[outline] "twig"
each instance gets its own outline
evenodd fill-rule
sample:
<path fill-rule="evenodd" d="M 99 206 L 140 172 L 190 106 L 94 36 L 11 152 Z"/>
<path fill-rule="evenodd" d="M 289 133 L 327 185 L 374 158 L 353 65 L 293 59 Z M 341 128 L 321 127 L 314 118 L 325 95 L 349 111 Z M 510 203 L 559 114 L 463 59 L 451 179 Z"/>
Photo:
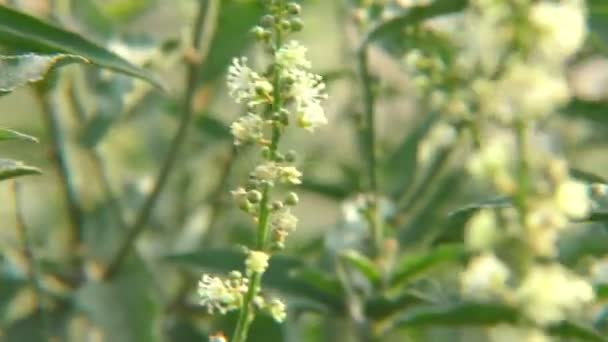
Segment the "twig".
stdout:
<path fill-rule="evenodd" d="M 114 258 L 110 262 L 103 278 L 107 279 L 113 277 L 122 265 L 138 237 L 146 226 L 161 192 L 175 167 L 178 156 L 190 127 L 193 115 L 193 100 L 199 82 L 200 64 L 208 53 L 210 42 L 215 30 L 217 15 L 220 2 L 216 0 L 201 0 L 193 31 L 192 49 L 198 57 L 199 61 L 190 61 L 187 68 L 187 85 L 182 108 L 183 112 L 177 132 L 173 139 L 167 156 L 159 173 L 151 193 L 147 198 L 134 223 Z"/>
<path fill-rule="evenodd" d="M 55 85 L 56 81 L 51 75 L 51 79 L 43 82 L 36 88 L 37 97 L 42 109 L 51 141 L 52 151 L 52 158 L 59 174 L 67 207 L 71 229 L 69 241 L 73 251 L 75 251 L 78 257 L 81 251 L 82 237 L 84 222 L 83 210 L 79 200 L 76 186 L 74 182 L 75 178 L 69 163 L 66 138 L 64 130 L 61 123 L 60 115 L 60 111 Z"/>
<path fill-rule="evenodd" d="M 102 154 L 97 147 L 94 147 L 86 150 L 94 165 L 94 169 L 97 174 L 98 178 L 105 193 L 106 199 L 121 230 L 126 230 L 128 226 L 124 218 L 123 211 L 119 201 L 112 188 L 110 178 L 108 174 L 105 160 Z M 76 86 L 73 81 L 69 83 L 68 92 L 68 100 L 72 108 L 76 118 L 79 124 L 83 125 L 86 121 L 87 116 L 84 104 Z"/>
<path fill-rule="evenodd" d="M 17 238 L 21 244 L 22 252 L 25 258 L 26 268 L 26 274 L 31 287 L 33 288 L 36 299 L 38 305 L 37 309 L 42 321 L 43 327 L 43 335 L 50 339 L 51 336 L 49 330 L 49 322 L 44 304 L 43 293 L 40 285 L 38 272 L 30 241 L 21 203 L 21 187 L 19 182 L 15 181 L 13 184 L 13 188 L 16 219 L 16 228 Z"/>
<path fill-rule="evenodd" d="M 371 196 L 369 200 L 368 213 L 368 221 L 373 239 L 374 255 L 380 255 L 384 238 L 383 226 L 378 208 L 378 192 L 377 169 L 376 147 L 375 126 L 375 96 L 372 88 L 373 80 L 369 72 L 368 65 L 368 46 L 364 43 L 357 52 L 358 67 L 360 76 L 360 81 L 362 89 L 362 95 L 364 107 L 364 130 L 362 140 L 365 150 L 367 162 L 368 190 Z"/>

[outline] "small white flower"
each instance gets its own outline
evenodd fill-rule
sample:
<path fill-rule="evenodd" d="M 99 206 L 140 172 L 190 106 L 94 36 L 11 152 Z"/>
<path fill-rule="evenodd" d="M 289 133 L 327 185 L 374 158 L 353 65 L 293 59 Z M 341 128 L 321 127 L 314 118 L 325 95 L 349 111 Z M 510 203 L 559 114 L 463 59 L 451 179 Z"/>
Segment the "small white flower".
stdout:
<path fill-rule="evenodd" d="M 263 120 L 257 115 L 250 113 L 232 123 L 231 128 L 231 132 L 235 139 L 234 142 L 235 145 L 240 145 L 245 143 L 254 142 L 262 137 L 263 124 Z"/>
<path fill-rule="evenodd" d="M 257 273 L 263 273 L 267 269 L 268 265 L 269 256 L 266 252 L 256 251 L 250 250 L 247 258 L 245 262 L 246 268 L 248 274 Z"/>
<path fill-rule="evenodd" d="M 276 230 L 291 231 L 295 231 L 298 221 L 297 217 L 293 215 L 289 209 L 285 209 L 279 211 L 272 214 L 271 223 L 272 228 Z"/>
<path fill-rule="evenodd" d="M 467 228 L 465 232 L 465 244 L 470 248 L 474 250 L 488 250 L 496 243 L 500 235 L 498 227 L 498 222 L 495 214 L 493 210 L 479 210 L 467 223 Z"/>
<path fill-rule="evenodd" d="M 281 181 L 286 183 L 295 184 L 301 184 L 301 180 L 302 174 L 296 167 L 292 166 L 282 166 L 278 168 L 278 176 L 280 180 Z"/>
<path fill-rule="evenodd" d="M 594 292 L 592 286 L 584 279 L 577 276 L 558 264 L 550 265 L 538 265 L 531 268 L 519 287 L 516 292 L 516 298 L 523 310 L 529 318 L 535 321 L 539 324 L 548 324 L 557 322 L 566 318 L 568 313 L 580 311 L 583 307 L 594 299 Z"/>
<path fill-rule="evenodd" d="M 233 63 L 228 69 L 227 84 L 230 96 L 232 96 L 238 104 L 247 101 L 255 96 L 255 81 L 258 77 L 254 71 L 246 65 L 247 59 L 246 57 L 232 59 Z"/>
<path fill-rule="evenodd" d="M 486 253 L 472 259 L 461 278 L 462 291 L 467 295 L 478 298 L 486 298 L 493 295 L 500 294 L 505 287 L 510 273 L 507 267 L 503 262 L 490 253 Z"/>
<path fill-rule="evenodd" d="M 298 115 L 298 125 L 303 128 L 311 132 L 313 132 L 315 129 L 328 123 L 324 110 L 320 104 L 316 102 L 312 102 L 306 106 L 300 108 Z"/>
<path fill-rule="evenodd" d="M 537 47 L 542 57 L 555 60 L 557 62 L 561 62 L 569 57 L 582 47 L 587 31 L 585 12 L 583 6 L 584 2 L 576 0 L 567 0 L 558 2 L 540 1 L 534 4 L 531 9 L 529 15 L 529 19 L 541 32 Z"/>
<path fill-rule="evenodd" d="M 279 168 L 274 162 L 268 162 L 263 164 L 258 165 L 253 172 L 253 176 L 260 181 L 265 181 L 271 184 L 277 179 Z"/>
<path fill-rule="evenodd" d="M 240 277 L 229 280 L 225 280 L 218 277 L 215 277 L 204 274 L 198 285 L 198 292 L 201 299 L 201 305 L 205 306 L 211 315 L 216 310 L 223 314 L 232 310 L 238 309 L 242 300 L 243 293 L 247 292 L 247 279 Z"/>
<path fill-rule="evenodd" d="M 279 299 L 272 299 L 267 305 L 267 309 L 271 316 L 279 323 L 284 321 L 286 317 L 286 307 L 284 303 Z"/>
<path fill-rule="evenodd" d="M 276 54 L 276 63 L 286 70 L 288 72 L 291 70 L 299 68 L 310 68 L 311 66 L 310 62 L 306 58 L 307 49 L 296 41 L 292 40 L 279 49 Z"/>
<path fill-rule="evenodd" d="M 591 202 L 589 198 L 588 190 L 586 185 L 580 182 L 572 180 L 567 180 L 558 185 L 555 195 L 555 199 L 558 206 L 563 212 L 565 214 L 572 218 L 580 219 L 586 217 L 591 209 Z"/>

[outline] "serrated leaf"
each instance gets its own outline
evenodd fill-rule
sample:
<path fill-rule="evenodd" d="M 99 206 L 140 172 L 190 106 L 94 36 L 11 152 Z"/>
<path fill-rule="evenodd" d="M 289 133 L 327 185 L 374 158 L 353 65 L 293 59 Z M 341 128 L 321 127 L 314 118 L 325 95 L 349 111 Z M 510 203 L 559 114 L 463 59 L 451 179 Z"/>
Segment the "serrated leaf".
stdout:
<path fill-rule="evenodd" d="M 29 166 L 22 162 L 8 159 L 0 159 L 0 181 L 4 180 L 23 176 L 30 175 L 42 174 L 41 170 L 35 167 Z"/>
<path fill-rule="evenodd" d="M 340 258 L 350 265 L 356 269 L 363 275 L 367 278 L 370 283 L 376 286 L 380 284 L 382 280 L 382 277 L 379 271 L 377 266 L 373 262 L 373 261 L 357 251 L 353 250 L 349 250 L 340 254 Z"/>
<path fill-rule="evenodd" d="M 576 323 L 568 321 L 565 321 L 558 324 L 551 326 L 547 330 L 550 335 L 562 338 L 567 338 L 569 342 L 575 339 L 581 341 L 606 342 L 608 339 L 599 332 L 595 330 L 591 327 L 586 326 Z"/>
<path fill-rule="evenodd" d="M 492 325 L 500 323 L 513 323 L 517 321 L 519 315 L 516 309 L 507 305 L 498 303 L 464 302 L 446 305 L 431 305 L 421 306 L 410 310 L 396 320 L 395 327 L 408 327 L 428 325 L 441 325 L 445 326 L 456 325 Z"/>
<path fill-rule="evenodd" d="M 457 261 L 466 255 L 466 250 L 464 246 L 460 245 L 446 245 L 437 247 L 427 252 L 418 254 L 405 256 L 401 261 L 397 263 L 396 269 L 390 280 L 391 286 L 398 286 L 410 280 L 414 277 L 434 267 L 444 263 Z"/>
<path fill-rule="evenodd" d="M 44 55 L 29 53 L 29 54 L 9 56 L 0 56 L 0 94 L 6 94 L 12 92 L 17 88 L 28 84 L 37 82 L 43 79 L 49 71 L 57 67 L 73 63 L 90 63 L 87 59 L 76 55 L 60 54 Z"/>
<path fill-rule="evenodd" d="M 336 296 L 333 290 L 326 288 L 322 285 L 309 283 L 310 277 L 305 282 L 301 277 L 308 267 L 303 261 L 298 259 L 281 255 L 276 255 L 271 258 L 269 266 L 262 279 L 263 285 L 292 295 L 302 297 L 315 302 L 323 304 L 337 312 L 343 312 L 344 308 L 343 295 Z M 212 272 L 217 272 L 221 274 L 226 274 L 233 270 L 237 270 L 244 271 L 245 252 L 231 249 L 210 249 L 199 252 L 168 256 L 165 260 L 172 262 L 202 269 Z M 335 289 L 336 280 L 332 280 L 331 288 Z"/>
<path fill-rule="evenodd" d="M 0 127 L 0 141 L 13 140 L 18 140 L 27 141 L 31 142 L 38 143 L 38 139 L 34 137 L 14 130 Z"/>
<path fill-rule="evenodd" d="M 5 6 L 0 5 L 0 45 L 23 51 L 49 53 L 53 54 L 58 53 L 79 56 L 96 65 L 145 80 L 162 89 L 162 84 L 148 72 L 134 65 L 112 52 L 94 43 L 75 33 L 43 21 L 37 18 Z"/>

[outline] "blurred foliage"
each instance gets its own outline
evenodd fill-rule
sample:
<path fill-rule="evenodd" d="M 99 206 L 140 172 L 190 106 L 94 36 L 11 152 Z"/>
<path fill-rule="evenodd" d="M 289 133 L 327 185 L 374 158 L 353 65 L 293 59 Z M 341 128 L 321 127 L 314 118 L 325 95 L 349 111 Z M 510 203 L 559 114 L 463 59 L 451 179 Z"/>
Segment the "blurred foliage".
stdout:
<path fill-rule="evenodd" d="M 0 336 L 1 341 L 205 341 L 210 332 L 230 331 L 237 318 L 232 314 L 214 319 L 197 303 L 196 286 L 201 270 L 220 274 L 243 267 L 244 252 L 222 247 L 251 241 L 253 233 L 228 198 L 232 186 L 243 177 L 254 156 L 246 149 L 233 150 L 229 123 L 243 111 L 226 101 L 223 80 L 231 59 L 241 55 L 260 58 L 248 33 L 263 13 L 257 1 L 222 0 L 206 57 L 201 62 L 193 96 L 194 117 L 187 142 L 143 232 L 130 247 L 126 261 L 110 278 L 104 275 L 155 185 L 156 175 L 182 114 L 184 65 L 188 65 L 190 33 L 198 0 L 98 0 L 44 1 L 0 1 L 0 84 L 1 122 L 19 129 L 0 128 L 0 156 L 31 160 L 37 167 L 11 159 L 0 158 Z M 284 326 L 263 315 L 255 321 L 249 341 L 363 341 L 362 328 L 378 333 L 384 341 L 448 341 L 427 337 L 439 331 L 451 341 L 470 341 L 462 331 L 521 319 L 516 309 L 499 303 L 462 301 L 455 275 L 469 257 L 463 246 L 464 226 L 478 210 L 510 206 L 511 200 L 472 186 L 462 170 L 462 146 L 455 144 L 438 152 L 431 162 L 420 162 L 419 147 L 439 115 L 406 105 L 416 100 L 403 84 L 391 84 L 398 96 L 389 93 L 381 75 L 400 74 L 388 65 L 413 46 L 425 45 L 449 59 L 449 46 L 437 35 L 412 34 L 431 19 L 460 13 L 468 1 L 444 0 L 402 11 L 387 19 L 378 14 L 365 30 L 351 24 L 356 1 L 310 1 L 304 2 L 308 25 L 301 38 L 308 43 L 315 64 L 330 84 L 332 124 L 319 138 L 295 137 L 286 143 L 303 147 L 302 169 L 306 170 L 302 187 L 301 227 L 284 253 L 272 259 L 263 284 L 288 299 L 289 317 Z M 364 189 L 365 165 L 354 144 L 361 132 L 360 97 L 351 84 L 356 81 L 353 54 L 370 45 L 380 58 L 371 61 L 379 72 L 373 89 L 381 106 L 378 130 L 388 138 L 379 154 L 380 189 L 386 201 L 381 207 L 388 237 L 384 261 L 372 260 L 366 247 L 371 240 L 358 206 Z M 608 255 L 608 209 L 599 202 L 593 215 L 579 224 L 584 228 L 560 244 L 560 260 L 574 267 Z M 589 145 L 605 147 L 608 127 L 608 102 L 577 98 L 562 111 L 563 120 L 579 120 L 596 128 Z M 608 309 L 603 301 L 592 324 L 566 321 L 549 328 L 549 333 L 563 341 L 607 341 Z M 593 37 L 588 42 L 590 52 L 608 57 L 608 7 L 604 0 L 588 0 Z M 607 173 L 593 174 L 607 165 L 585 164 L 584 155 L 571 175 L 590 184 L 606 182 Z M 22 201 L 14 204 L 9 178 L 42 174 L 18 181 L 26 187 Z M 58 117 L 47 116 L 43 97 L 52 98 Z M 49 13 L 36 11 L 42 2 L 58 6 Z M 25 224 L 29 240 L 15 233 L 15 227 Z M 597 286 L 598 297 L 607 298 L 607 287 Z M 40 134 L 41 144 L 26 146 L 39 140 L 20 131 Z M 22 209 L 25 223 L 13 217 Z M 350 320 L 359 314 L 361 322 Z"/>

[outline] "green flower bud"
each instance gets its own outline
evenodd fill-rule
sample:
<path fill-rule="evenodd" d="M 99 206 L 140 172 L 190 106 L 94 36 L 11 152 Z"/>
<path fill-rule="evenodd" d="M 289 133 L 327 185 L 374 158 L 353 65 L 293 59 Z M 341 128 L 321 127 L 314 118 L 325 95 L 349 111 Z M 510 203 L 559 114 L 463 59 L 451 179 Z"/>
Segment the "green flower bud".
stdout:
<path fill-rule="evenodd" d="M 284 206 L 282 202 L 277 200 L 272 203 L 272 209 L 277 211 L 282 209 Z"/>
<path fill-rule="evenodd" d="M 293 192 L 290 192 L 285 199 L 284 202 L 286 205 L 293 206 L 297 205 L 299 201 L 299 198 L 297 194 Z"/>
<path fill-rule="evenodd" d="M 270 154 L 271 156 L 270 149 L 268 146 L 265 146 L 261 148 L 261 154 L 263 158 L 267 160 L 270 159 Z"/>
<path fill-rule="evenodd" d="M 285 156 L 282 154 L 278 152 L 276 152 L 275 155 L 275 159 L 274 159 L 275 161 L 280 163 L 285 161 Z"/>
<path fill-rule="evenodd" d="M 291 2 L 287 4 L 287 9 L 289 14 L 294 15 L 299 15 L 301 12 L 301 6 L 298 4 L 294 2 Z"/>
<path fill-rule="evenodd" d="M 262 27 L 259 26 L 255 26 L 252 30 L 252 32 L 255 37 L 258 41 L 262 41 L 266 39 L 267 35 L 267 31 Z"/>
<path fill-rule="evenodd" d="M 297 154 L 294 150 L 289 150 L 285 156 L 285 161 L 292 163 L 295 162 Z"/>
<path fill-rule="evenodd" d="M 303 28 L 303 23 L 301 19 L 297 18 L 294 18 L 290 20 L 290 27 L 291 31 L 296 32 L 298 32 L 302 30 Z"/>
<path fill-rule="evenodd" d="M 289 20 L 281 20 L 281 22 L 279 24 L 281 29 L 285 31 L 287 31 L 292 30 L 291 23 Z"/>
<path fill-rule="evenodd" d="M 262 198 L 262 194 L 257 190 L 250 190 L 249 192 L 248 190 L 247 197 L 248 201 L 254 204 L 260 202 Z"/>
<path fill-rule="evenodd" d="M 271 27 L 275 22 L 275 17 L 269 14 L 266 15 L 265 15 L 261 18 L 261 22 L 259 23 L 265 27 Z"/>

